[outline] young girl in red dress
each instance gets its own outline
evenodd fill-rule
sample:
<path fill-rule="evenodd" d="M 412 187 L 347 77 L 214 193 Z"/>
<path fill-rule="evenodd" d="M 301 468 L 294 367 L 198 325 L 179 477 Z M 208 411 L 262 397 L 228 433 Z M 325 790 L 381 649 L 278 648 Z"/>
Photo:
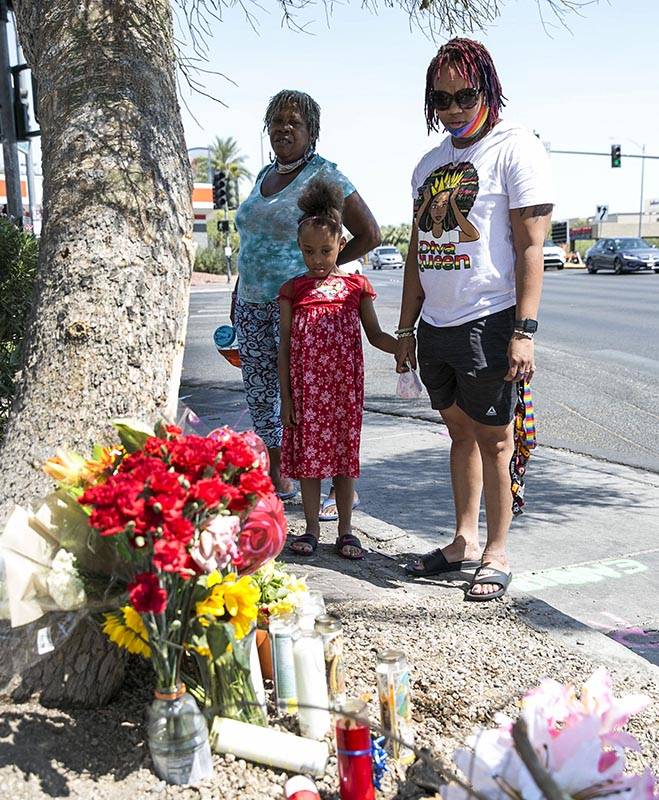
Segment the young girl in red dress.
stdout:
<path fill-rule="evenodd" d="M 342 230 L 343 196 L 340 187 L 320 179 L 310 183 L 297 202 L 302 212 L 298 225 L 298 244 L 303 254 L 307 272 L 282 284 L 279 295 L 281 311 L 279 362 L 282 420 L 284 427 L 281 462 L 282 474 L 300 481 L 307 531 L 293 540 L 291 547 L 298 555 L 309 555 L 316 551 L 320 534 L 319 520 L 321 478 L 333 477 L 338 513 L 338 536 L 335 547 L 339 554 L 348 559 L 363 559 L 363 550 L 358 538 L 352 534 L 351 523 L 355 478 L 359 477 L 359 454 L 364 394 L 364 372 L 361 333 L 362 325 L 370 344 L 386 352 L 395 353 L 396 339 L 381 330 L 373 305 L 374 291 L 366 277 L 343 273 L 335 262 L 346 243 Z"/>

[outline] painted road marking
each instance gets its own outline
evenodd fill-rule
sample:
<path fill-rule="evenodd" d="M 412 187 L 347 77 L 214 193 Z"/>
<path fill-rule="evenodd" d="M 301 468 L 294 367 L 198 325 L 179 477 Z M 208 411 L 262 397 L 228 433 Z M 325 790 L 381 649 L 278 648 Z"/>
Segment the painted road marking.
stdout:
<path fill-rule="evenodd" d="M 584 585 L 610 579 L 616 579 L 648 571 L 649 566 L 630 558 L 620 558 L 550 569 L 534 572 L 515 575 L 512 582 L 516 589 L 531 592 L 555 586 L 576 585 Z"/>

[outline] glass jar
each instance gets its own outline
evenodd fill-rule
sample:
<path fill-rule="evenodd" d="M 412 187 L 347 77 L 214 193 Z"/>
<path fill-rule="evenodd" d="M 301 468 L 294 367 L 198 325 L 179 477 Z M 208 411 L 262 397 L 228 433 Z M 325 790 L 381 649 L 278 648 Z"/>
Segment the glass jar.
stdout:
<path fill-rule="evenodd" d="M 329 699 L 333 706 L 338 706 L 346 700 L 346 688 L 343 655 L 344 640 L 342 624 L 339 618 L 327 613 L 316 618 L 315 629 L 322 637 Z"/>
<path fill-rule="evenodd" d="M 185 686 L 181 683 L 175 692 L 155 691 L 155 697 L 147 712 L 147 733 L 150 752 L 156 774 L 168 783 L 180 785 L 193 785 L 212 776 L 213 770 L 206 721 L 193 698 L 185 690 Z"/>

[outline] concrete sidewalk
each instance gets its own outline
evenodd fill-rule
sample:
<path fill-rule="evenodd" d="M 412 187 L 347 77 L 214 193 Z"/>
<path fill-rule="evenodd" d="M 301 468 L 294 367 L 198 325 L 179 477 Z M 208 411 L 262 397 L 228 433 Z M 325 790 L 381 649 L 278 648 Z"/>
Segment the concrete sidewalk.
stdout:
<path fill-rule="evenodd" d="M 642 656 L 645 663 L 659 664 L 659 608 L 656 573 L 659 568 L 659 475 L 540 445 L 533 455 L 528 473 L 526 513 L 513 522 L 510 539 L 510 554 L 514 575 L 510 593 L 533 600 L 525 605 L 531 623 L 557 618 L 574 642 L 588 640 L 595 652 L 615 641 L 614 651 L 623 659 L 632 651 Z M 361 506 L 355 517 L 355 527 L 369 536 L 373 545 L 395 569 L 396 579 L 408 584 L 396 565 L 411 553 L 425 551 L 450 540 L 454 522 L 448 460 L 450 441 L 443 424 L 369 411 L 365 412 L 362 442 L 362 472 L 358 484 Z M 213 427 L 225 423 L 242 430 L 251 424 L 239 383 L 231 387 L 182 386 L 183 400 Z M 340 571 L 331 587 L 340 594 L 345 589 Z M 351 592 L 367 591 L 355 587 L 363 561 L 351 579 Z M 480 525 L 484 539 L 484 518 Z"/>

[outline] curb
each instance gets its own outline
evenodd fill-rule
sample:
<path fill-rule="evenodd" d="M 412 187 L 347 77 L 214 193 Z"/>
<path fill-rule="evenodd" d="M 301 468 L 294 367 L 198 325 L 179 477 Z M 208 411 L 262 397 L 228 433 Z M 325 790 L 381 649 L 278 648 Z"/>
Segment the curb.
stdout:
<path fill-rule="evenodd" d="M 514 590 L 514 580 L 508 595 L 515 600 L 519 617 L 531 629 L 548 634 L 552 639 L 573 651 L 607 667 L 613 673 L 641 675 L 650 682 L 659 683 L 659 668 L 623 645 L 613 640 L 603 633 L 592 628 L 526 592 Z M 398 527 L 370 515 L 363 511 L 355 511 L 353 515 L 354 527 L 374 540 L 383 544 L 402 541 L 413 550 L 427 550 L 428 543 Z M 390 558 L 392 554 L 376 551 Z"/>

